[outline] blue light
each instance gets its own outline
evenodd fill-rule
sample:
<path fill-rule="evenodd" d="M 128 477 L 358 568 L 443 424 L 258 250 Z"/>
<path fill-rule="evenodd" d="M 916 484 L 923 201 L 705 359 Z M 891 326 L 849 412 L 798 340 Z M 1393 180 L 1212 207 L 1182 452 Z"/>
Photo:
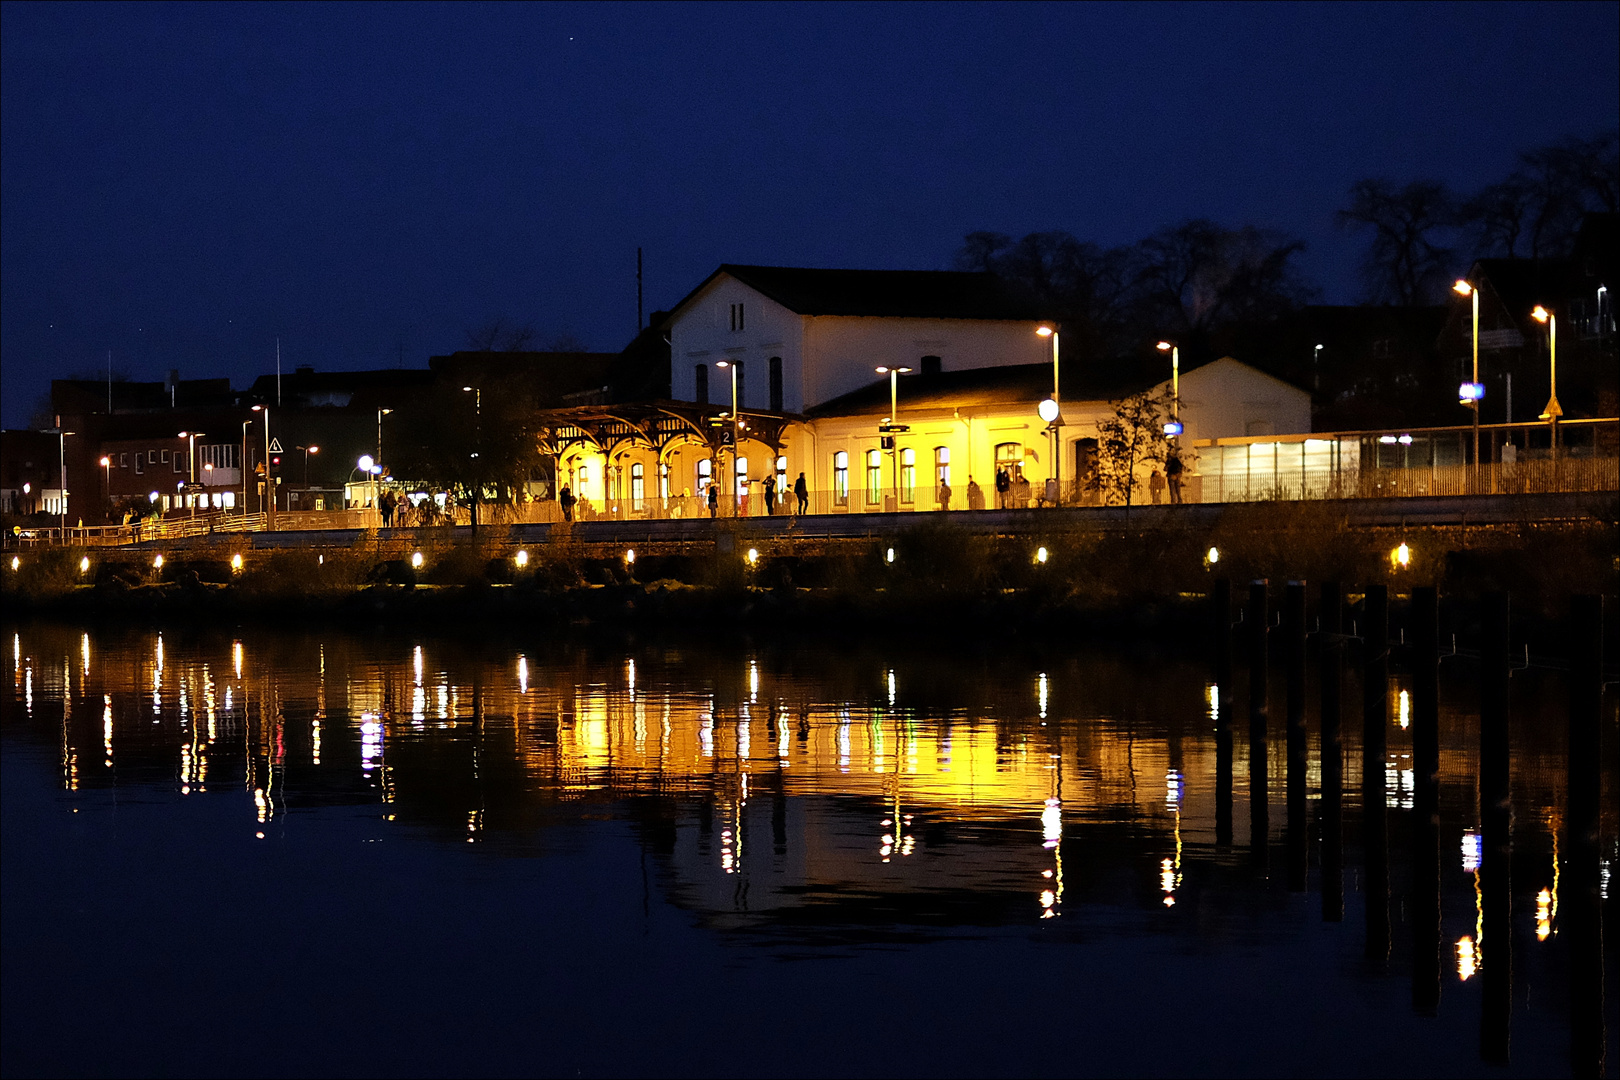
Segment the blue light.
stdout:
<path fill-rule="evenodd" d="M 1163 429 L 1166 436 L 1175 436 L 1183 433 L 1183 425 L 1179 422 L 1173 421 L 1165 424 Z"/>
<path fill-rule="evenodd" d="M 1459 385 L 1459 401 L 1464 403 L 1481 401 L 1485 396 L 1485 387 L 1483 383 L 1465 382 Z"/>

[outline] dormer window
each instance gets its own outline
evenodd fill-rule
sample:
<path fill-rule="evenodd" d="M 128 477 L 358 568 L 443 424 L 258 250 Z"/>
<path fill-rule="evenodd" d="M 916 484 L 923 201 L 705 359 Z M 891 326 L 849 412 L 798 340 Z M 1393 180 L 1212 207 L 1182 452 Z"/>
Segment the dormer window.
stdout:
<path fill-rule="evenodd" d="M 733 332 L 741 331 L 745 329 L 744 303 L 735 303 L 730 305 L 730 327 Z"/>

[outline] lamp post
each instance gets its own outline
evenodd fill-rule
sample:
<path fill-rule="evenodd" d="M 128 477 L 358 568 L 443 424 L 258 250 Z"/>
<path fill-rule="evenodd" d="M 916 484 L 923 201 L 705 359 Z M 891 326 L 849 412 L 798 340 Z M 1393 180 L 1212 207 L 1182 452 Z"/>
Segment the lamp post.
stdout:
<path fill-rule="evenodd" d="M 384 461 L 383 452 L 383 417 L 394 411 L 390 408 L 378 408 L 377 413 L 376 463 L 380 464 Z"/>
<path fill-rule="evenodd" d="M 1555 465 L 1558 459 L 1558 433 L 1557 422 L 1563 413 L 1556 396 L 1556 316 L 1548 308 L 1538 304 L 1531 313 L 1533 319 L 1548 326 L 1549 346 L 1550 397 L 1546 407 L 1538 418 L 1549 422 L 1551 437 L 1552 452 Z"/>
<path fill-rule="evenodd" d="M 100 458 L 99 463 L 104 469 L 104 506 L 108 507 L 108 512 L 109 521 L 111 516 L 110 507 L 111 498 L 110 495 L 110 455 L 104 455 Z"/>
<path fill-rule="evenodd" d="M 722 359 L 715 364 L 718 368 L 729 369 L 731 377 L 732 406 L 731 410 L 732 438 L 732 480 L 731 487 L 734 504 L 734 516 L 740 516 L 741 500 L 738 493 L 736 474 L 739 455 L 739 437 L 738 367 L 736 363 Z"/>
<path fill-rule="evenodd" d="M 60 531 L 59 538 L 64 545 L 67 539 L 66 530 L 66 521 L 68 510 L 68 502 L 67 471 L 65 463 L 65 436 L 78 433 L 63 431 L 60 425 L 61 419 L 58 415 L 57 420 L 57 433 L 59 437 L 60 491 Z"/>
<path fill-rule="evenodd" d="M 270 409 L 268 405 L 253 405 L 252 410 L 264 412 L 264 455 L 266 502 L 267 512 L 266 527 L 267 531 L 274 531 L 276 527 L 276 497 L 270 465 Z"/>
<path fill-rule="evenodd" d="M 1472 309 L 1472 377 L 1461 400 L 1472 410 L 1472 453 L 1471 488 L 1474 493 L 1479 493 L 1480 413 L 1480 399 L 1483 389 L 1480 383 L 1479 363 L 1480 299 L 1478 289 L 1466 280 L 1458 279 L 1452 288 L 1457 294 L 1471 297 Z"/>
<path fill-rule="evenodd" d="M 309 446 L 296 446 L 295 448 L 303 451 L 304 457 L 304 488 L 307 498 L 307 494 L 309 487 L 309 455 L 312 453 L 318 453 L 320 449 L 318 445 L 313 445 Z"/>
<path fill-rule="evenodd" d="M 251 418 L 242 422 L 242 429 L 241 452 L 239 463 L 239 467 L 242 489 L 241 514 L 247 515 L 248 499 L 247 439 L 247 432 L 252 422 Z"/>
<path fill-rule="evenodd" d="M 898 431 L 894 430 L 898 428 L 897 394 L 897 381 L 900 374 L 910 373 L 913 369 L 903 366 L 896 367 L 880 366 L 875 368 L 876 373 L 889 375 L 891 391 L 891 411 L 884 427 L 891 429 L 888 433 L 890 442 L 891 466 L 894 482 L 895 510 L 899 508 Z"/>
<path fill-rule="evenodd" d="M 481 387 L 469 385 L 462 388 L 463 392 L 473 393 L 475 404 L 475 447 L 471 457 L 475 462 L 470 520 L 472 537 L 476 548 L 479 502 L 482 494 L 481 471 Z M 379 411 L 379 450 L 381 435 L 381 419 L 382 411 Z M 373 503 L 375 508 L 376 498 L 375 482 L 373 488 Z"/>
<path fill-rule="evenodd" d="M 1319 343 L 1313 347 L 1313 390 L 1319 392 L 1320 390 L 1320 367 L 1319 369 L 1320 356 L 1325 346 Z"/>
<path fill-rule="evenodd" d="M 1048 422 L 1052 425 L 1053 440 L 1051 452 L 1053 460 L 1054 478 L 1057 482 L 1058 492 L 1057 504 L 1061 506 L 1061 475 L 1062 455 L 1060 451 L 1061 444 L 1056 439 L 1057 427 L 1061 426 L 1060 397 L 1060 335 L 1056 326 L 1042 325 L 1037 328 L 1037 334 L 1044 337 L 1050 336 L 1052 345 L 1053 389 L 1051 400 L 1054 405 L 1054 418 Z"/>
<path fill-rule="evenodd" d="M 190 507 L 190 517 L 194 519 L 196 507 L 195 502 L 196 494 L 194 490 L 196 479 L 195 439 L 199 436 L 207 433 L 192 431 L 183 431 L 178 433 L 179 437 L 188 438 L 188 467 L 187 500 Z"/>

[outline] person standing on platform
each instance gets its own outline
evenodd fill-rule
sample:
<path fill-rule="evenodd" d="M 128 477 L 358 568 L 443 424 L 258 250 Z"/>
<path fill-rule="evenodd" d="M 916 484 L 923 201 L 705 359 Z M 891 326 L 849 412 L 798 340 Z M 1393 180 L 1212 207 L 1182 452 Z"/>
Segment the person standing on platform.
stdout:
<path fill-rule="evenodd" d="M 804 473 L 800 472 L 794 486 L 794 491 L 798 505 L 798 514 L 803 515 L 808 513 L 809 493 Z"/>

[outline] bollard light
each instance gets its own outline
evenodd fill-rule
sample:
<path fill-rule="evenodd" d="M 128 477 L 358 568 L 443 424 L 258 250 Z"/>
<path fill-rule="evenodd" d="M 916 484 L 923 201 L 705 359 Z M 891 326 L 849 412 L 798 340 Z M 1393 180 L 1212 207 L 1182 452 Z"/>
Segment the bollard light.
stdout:
<path fill-rule="evenodd" d="M 895 552 L 893 547 L 887 547 L 885 554 L 885 559 L 886 563 L 891 564 L 895 561 Z"/>
<path fill-rule="evenodd" d="M 20 569 L 20 558 L 14 555 L 10 564 L 13 571 Z"/>
<path fill-rule="evenodd" d="M 523 568 L 527 566 L 529 559 L 527 551 L 520 549 L 515 556 L 515 563 L 519 568 Z"/>
<path fill-rule="evenodd" d="M 80 569 L 81 573 L 88 572 L 90 565 L 90 559 L 86 556 L 81 558 L 80 565 Z M 13 563 L 13 569 L 17 568 L 19 564 L 17 559 L 14 556 Z"/>
<path fill-rule="evenodd" d="M 1217 547 L 1211 545 L 1206 554 L 1206 562 L 1211 565 L 1218 564 L 1220 557 L 1220 553 Z"/>
<path fill-rule="evenodd" d="M 1410 565 L 1411 553 L 1409 546 L 1403 541 L 1399 546 L 1392 550 L 1390 557 L 1393 566 L 1398 569 L 1404 569 Z"/>
<path fill-rule="evenodd" d="M 154 558 L 153 565 L 154 568 L 160 570 L 164 564 L 164 557 L 160 554 Z"/>
<path fill-rule="evenodd" d="M 233 572 L 240 572 L 243 567 L 243 558 L 241 554 L 237 553 L 232 556 L 231 563 L 231 568 Z"/>
<path fill-rule="evenodd" d="M 751 548 L 746 552 L 746 560 L 749 566 L 753 566 L 757 564 L 758 557 L 758 553 L 757 549 Z"/>
<path fill-rule="evenodd" d="M 1049 554 L 1047 547 L 1040 546 L 1035 555 L 1035 559 L 1036 563 L 1043 565 L 1048 561 Z"/>
<path fill-rule="evenodd" d="M 628 565 L 633 565 L 636 560 L 636 554 L 634 549 L 627 549 L 624 557 L 625 561 Z"/>
<path fill-rule="evenodd" d="M 413 569 L 419 569 L 423 566 L 424 558 L 421 552 L 417 551 L 411 556 L 411 565 Z"/>

